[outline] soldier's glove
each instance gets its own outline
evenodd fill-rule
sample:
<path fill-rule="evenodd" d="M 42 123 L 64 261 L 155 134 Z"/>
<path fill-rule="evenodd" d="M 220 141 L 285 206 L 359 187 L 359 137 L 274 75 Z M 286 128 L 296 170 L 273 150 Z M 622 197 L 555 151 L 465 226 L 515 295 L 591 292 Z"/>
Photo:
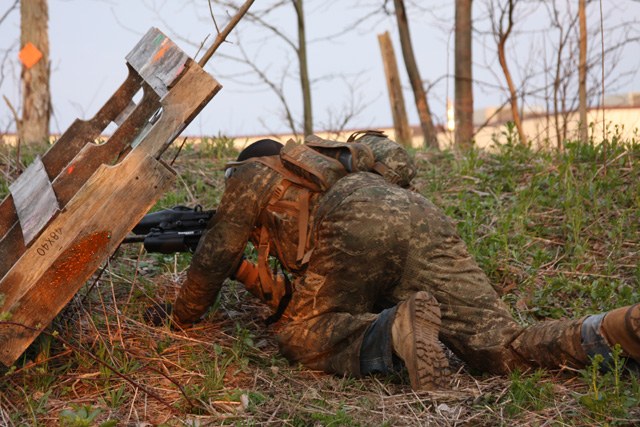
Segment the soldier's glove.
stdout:
<path fill-rule="evenodd" d="M 164 303 L 162 304 L 155 304 L 152 306 L 146 308 L 143 317 L 146 322 L 157 327 L 163 326 L 168 324 L 173 330 L 180 330 L 189 329 L 194 323 L 183 323 L 178 321 L 172 314 L 172 303 Z"/>
<path fill-rule="evenodd" d="M 168 303 L 164 303 L 160 304 L 157 303 L 152 306 L 146 308 L 143 314 L 143 318 L 145 322 L 154 326 L 160 326 L 164 325 L 171 315 L 172 311 L 172 304 Z"/>
<path fill-rule="evenodd" d="M 257 266 L 251 262 L 243 258 L 237 270 L 231 277 L 234 280 L 240 281 L 242 283 L 247 287 L 250 287 L 259 281 L 259 274 Z"/>

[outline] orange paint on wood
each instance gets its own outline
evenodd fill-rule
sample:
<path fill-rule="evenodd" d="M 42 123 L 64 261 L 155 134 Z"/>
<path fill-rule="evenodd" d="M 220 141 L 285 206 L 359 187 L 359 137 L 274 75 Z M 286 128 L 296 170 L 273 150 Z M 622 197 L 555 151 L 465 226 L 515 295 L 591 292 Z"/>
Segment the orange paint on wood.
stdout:
<path fill-rule="evenodd" d="M 155 62 L 157 61 L 164 56 L 165 53 L 169 46 L 169 44 L 165 42 L 168 40 L 166 38 L 164 42 L 163 41 L 163 46 L 154 57 L 153 62 Z"/>
<path fill-rule="evenodd" d="M 179 68 L 174 75 L 177 76 L 179 76 L 183 71 L 185 67 L 185 66 L 183 63 Z"/>
<path fill-rule="evenodd" d="M 41 293 L 49 295 L 47 299 L 50 303 L 55 300 L 61 286 L 68 287 L 68 284 L 77 280 L 78 276 L 82 276 L 85 272 L 86 266 L 99 260 L 103 255 L 110 238 L 110 233 L 106 231 L 102 231 L 90 235 L 82 239 L 63 252 L 50 269 L 51 275 L 38 281 L 32 289 L 39 289 Z M 47 309 L 49 305 L 45 305 L 41 308 Z"/>

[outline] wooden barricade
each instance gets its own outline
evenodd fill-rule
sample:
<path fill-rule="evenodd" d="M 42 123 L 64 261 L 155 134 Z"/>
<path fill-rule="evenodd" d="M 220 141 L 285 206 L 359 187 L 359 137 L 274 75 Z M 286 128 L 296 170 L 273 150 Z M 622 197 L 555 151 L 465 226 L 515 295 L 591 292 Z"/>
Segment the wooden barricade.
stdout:
<path fill-rule="evenodd" d="M 10 186 L 11 193 L 0 205 L 0 314 L 11 322 L 26 325 L 0 324 L 0 362 L 10 367 L 39 334 L 31 328 L 39 329 L 47 326 L 86 281 L 117 247 L 129 232 L 173 183 L 176 172 L 160 158 L 162 153 L 220 89 L 220 85 L 159 30 L 152 27 L 125 58 L 129 73 L 124 82 L 93 118 L 87 121 L 76 120 L 52 147 Z M 107 141 L 98 145 L 94 142 L 112 121 L 119 126 Z M 143 91 L 142 98 L 136 106 L 132 100 L 139 90 Z"/>

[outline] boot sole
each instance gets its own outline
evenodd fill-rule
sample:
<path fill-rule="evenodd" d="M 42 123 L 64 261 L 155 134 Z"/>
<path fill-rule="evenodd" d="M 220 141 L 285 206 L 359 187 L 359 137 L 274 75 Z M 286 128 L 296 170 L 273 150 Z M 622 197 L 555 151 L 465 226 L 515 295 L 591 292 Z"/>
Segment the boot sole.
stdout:
<path fill-rule="evenodd" d="M 428 293 L 422 291 L 415 294 L 410 302 L 410 310 L 411 316 L 414 320 L 413 325 L 414 343 L 413 354 L 409 361 L 405 361 L 409 374 L 412 388 L 417 391 L 424 391 L 447 388 L 448 384 L 447 376 L 449 364 L 439 341 L 438 336 L 441 325 L 440 308 L 435 298 Z"/>

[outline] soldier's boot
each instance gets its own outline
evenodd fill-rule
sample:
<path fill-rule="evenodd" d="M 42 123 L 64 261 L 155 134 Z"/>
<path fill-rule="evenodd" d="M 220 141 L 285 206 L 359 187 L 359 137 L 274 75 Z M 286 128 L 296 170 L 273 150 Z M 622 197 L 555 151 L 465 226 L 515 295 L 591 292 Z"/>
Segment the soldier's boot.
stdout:
<path fill-rule="evenodd" d="M 543 322 L 526 327 L 507 347 L 522 359 L 517 363 L 510 367 L 511 370 L 517 366 L 526 367 L 533 367 L 537 366 L 554 369 L 564 366 L 580 369 L 588 363 L 588 359 L 584 346 L 584 335 L 581 329 L 583 325 L 583 319 L 574 319 L 570 320 L 559 320 Z"/>
<path fill-rule="evenodd" d="M 640 361 L 640 303 L 634 305 L 615 309 L 605 314 L 601 324 L 601 331 L 610 346 L 620 345 L 624 352 L 623 356 L 629 356 L 637 361 Z"/>
<path fill-rule="evenodd" d="M 420 291 L 398 306 L 391 329 L 391 335 L 393 350 L 404 362 L 408 370 L 412 388 L 417 391 L 433 390 L 448 387 L 448 362 L 438 339 L 439 331 L 441 324 L 439 303 L 428 292 Z"/>

